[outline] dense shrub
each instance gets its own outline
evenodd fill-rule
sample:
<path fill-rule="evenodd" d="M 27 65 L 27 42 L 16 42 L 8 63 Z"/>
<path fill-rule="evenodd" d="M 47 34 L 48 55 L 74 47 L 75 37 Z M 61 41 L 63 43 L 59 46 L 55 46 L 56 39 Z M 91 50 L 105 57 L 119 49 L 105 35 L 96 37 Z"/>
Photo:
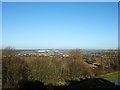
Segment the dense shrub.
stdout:
<path fill-rule="evenodd" d="M 66 83 L 66 80 L 80 80 L 80 78 L 86 78 L 96 76 L 98 76 L 105 73 L 110 70 L 117 70 L 118 66 L 117 61 L 118 63 L 118 61 L 117 57 L 111 57 L 112 54 L 106 53 L 108 54 L 103 53 L 101 53 L 107 57 L 99 57 L 93 62 L 100 63 L 100 66 L 96 68 L 93 70 L 90 66 L 90 64 L 84 61 L 83 58 L 84 55 L 83 54 L 79 49 L 72 50 L 68 53 L 69 55 L 69 57 L 63 57 L 59 55 L 51 56 L 53 57 L 41 56 L 40 57 L 34 56 L 22 57 L 16 56 L 16 52 L 12 49 L 8 48 L 3 50 L 2 60 L 3 66 L 2 71 L 3 77 L 2 82 L 3 80 L 3 86 L 4 88 L 13 87 L 18 87 L 18 82 L 21 80 L 28 80 L 33 81 L 35 80 L 43 82 L 46 85 L 58 85 L 58 86 L 67 84 Z"/>
<path fill-rule="evenodd" d="M 60 58 L 59 56 L 55 56 L 53 57 L 40 57 L 34 58 L 34 57 L 32 58 L 26 57 L 28 64 L 29 67 L 31 71 L 31 75 L 30 73 L 29 78 L 31 80 L 38 80 L 44 82 L 46 84 L 50 84 L 57 85 L 61 83 L 63 83 L 65 84 L 66 79 L 67 80 L 79 80 L 81 76 L 82 78 L 83 76 L 83 78 L 87 76 L 87 77 L 91 77 L 91 74 L 92 72 L 87 63 L 81 60 L 81 56 L 80 58 L 73 59 L 73 57 Z M 75 56 L 72 54 L 71 54 L 71 55 Z"/>
<path fill-rule="evenodd" d="M 22 79 L 27 79 L 29 72 L 29 70 L 27 64 L 24 60 L 21 60 L 21 58 L 16 56 L 15 57 L 16 53 L 14 50 L 10 49 L 5 49 L 3 50 L 2 65 L 2 82 L 3 88 L 17 88 L 18 86 L 18 81 Z"/>
<path fill-rule="evenodd" d="M 80 49 L 74 49 L 76 50 L 71 50 L 69 53 L 72 60 L 82 60 L 83 56 L 83 55 Z"/>

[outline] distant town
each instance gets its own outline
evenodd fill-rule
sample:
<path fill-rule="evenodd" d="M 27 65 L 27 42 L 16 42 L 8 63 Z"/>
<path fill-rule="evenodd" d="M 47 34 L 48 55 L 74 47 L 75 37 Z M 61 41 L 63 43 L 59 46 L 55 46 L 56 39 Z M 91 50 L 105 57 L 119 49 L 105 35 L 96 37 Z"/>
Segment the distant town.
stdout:
<path fill-rule="evenodd" d="M 69 52 L 73 49 L 34 49 L 30 50 L 26 49 L 24 51 L 24 49 L 22 50 L 15 50 L 17 53 L 16 52 L 15 56 L 26 57 L 52 57 L 56 56 L 56 55 L 61 57 L 62 58 L 68 58 L 70 57 Z M 83 54 L 83 58 L 82 59 L 89 64 L 90 67 L 94 69 L 95 68 L 96 68 L 102 64 L 98 63 L 94 63 L 94 60 L 97 58 L 110 58 L 108 57 L 117 58 L 118 56 L 118 50 L 114 49 L 110 49 L 108 50 L 106 49 L 104 50 L 105 49 L 101 50 L 103 49 L 93 50 L 95 49 L 91 50 L 87 49 L 85 50 L 81 50 Z M 107 55 L 104 53 L 112 53 L 111 55 Z M 5 57 L 10 57 L 10 55 L 6 56 L 2 56 Z M 107 67 L 106 65 L 105 67 Z"/>
<path fill-rule="evenodd" d="M 32 50 L 28 49 L 18 49 L 14 51 L 18 52 L 17 53 L 16 56 L 27 56 L 25 57 L 30 56 L 47 56 L 51 57 L 57 55 L 59 55 L 63 57 L 69 57 L 69 51 L 73 49 L 30 49 Z M 106 57 L 106 55 L 101 55 L 100 51 L 101 52 L 105 52 L 103 53 L 107 52 L 105 53 L 113 52 L 115 53 L 111 56 L 115 57 L 119 56 L 116 54 L 118 54 L 118 50 L 116 49 L 89 49 L 91 50 L 87 49 L 81 49 L 82 53 L 87 57 L 88 55 L 92 57 Z"/>

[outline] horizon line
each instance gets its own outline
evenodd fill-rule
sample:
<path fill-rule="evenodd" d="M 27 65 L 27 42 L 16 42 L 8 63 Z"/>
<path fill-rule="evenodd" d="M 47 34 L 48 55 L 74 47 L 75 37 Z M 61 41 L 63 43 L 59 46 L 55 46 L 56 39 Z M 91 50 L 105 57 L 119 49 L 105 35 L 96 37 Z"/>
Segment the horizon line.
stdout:
<path fill-rule="evenodd" d="M 4 48 L 0 48 L 0 50 L 8 48 L 11 48 L 17 50 L 27 50 L 25 49 L 30 50 L 35 50 L 44 49 L 42 50 L 49 49 L 62 49 L 60 50 L 65 49 L 74 49 L 87 50 L 118 50 L 120 48 L 17 48 L 11 47 L 8 47 Z"/>

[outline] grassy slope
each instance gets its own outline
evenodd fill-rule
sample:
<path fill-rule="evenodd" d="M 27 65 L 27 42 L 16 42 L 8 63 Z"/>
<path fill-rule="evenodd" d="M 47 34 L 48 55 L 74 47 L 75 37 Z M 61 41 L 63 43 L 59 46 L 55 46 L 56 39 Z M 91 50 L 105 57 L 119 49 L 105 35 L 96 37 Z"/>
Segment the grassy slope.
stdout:
<path fill-rule="evenodd" d="M 101 77 L 109 81 L 115 83 L 113 82 L 120 81 L 120 70 L 119 72 L 115 72 L 107 74 Z"/>

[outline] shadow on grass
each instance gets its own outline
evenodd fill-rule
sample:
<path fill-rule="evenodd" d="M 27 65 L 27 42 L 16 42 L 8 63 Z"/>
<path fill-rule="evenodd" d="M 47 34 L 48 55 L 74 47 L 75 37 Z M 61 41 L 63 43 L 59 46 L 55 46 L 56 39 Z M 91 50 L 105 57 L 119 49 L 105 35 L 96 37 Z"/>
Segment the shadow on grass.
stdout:
<path fill-rule="evenodd" d="M 44 83 L 41 82 L 36 80 L 35 81 L 21 80 L 19 82 L 19 89 L 24 89 L 28 90 L 26 89 L 31 90 L 40 90 L 38 89 L 42 90 L 40 89 L 44 90 L 45 88 Z"/>
<path fill-rule="evenodd" d="M 48 85 L 50 86 L 45 86 L 44 83 L 43 83 L 39 81 L 31 81 L 23 80 L 19 81 L 19 89 L 16 90 L 59 90 L 63 89 L 68 90 L 77 90 L 75 89 L 79 90 L 81 88 L 120 88 L 120 86 L 113 85 L 115 84 L 101 78 L 89 78 L 91 79 L 79 80 L 81 81 L 72 80 L 66 81 L 67 85 L 65 86 L 56 86 Z"/>
<path fill-rule="evenodd" d="M 91 79 L 87 79 L 79 81 L 75 81 L 71 80 L 73 81 L 67 81 L 70 83 L 69 86 L 69 87 L 82 88 L 115 88 L 119 87 L 113 84 L 115 83 L 113 83 L 101 78 L 93 78 Z"/>
<path fill-rule="evenodd" d="M 39 81 L 25 81 L 23 80 L 19 82 L 19 85 L 20 89 L 29 88 L 27 89 L 31 90 L 29 89 L 34 90 L 32 89 L 37 90 L 41 89 L 39 90 L 44 89 L 44 90 L 47 89 L 45 90 L 53 89 L 51 90 L 66 89 L 70 89 L 85 88 L 120 88 L 119 86 L 114 85 L 114 83 L 112 83 L 104 79 L 100 78 L 90 78 L 92 79 L 87 79 L 78 81 L 72 80 L 67 81 L 65 82 L 69 84 L 65 86 L 51 86 L 53 85 L 49 86 L 45 86 L 44 83 L 43 83 Z"/>

